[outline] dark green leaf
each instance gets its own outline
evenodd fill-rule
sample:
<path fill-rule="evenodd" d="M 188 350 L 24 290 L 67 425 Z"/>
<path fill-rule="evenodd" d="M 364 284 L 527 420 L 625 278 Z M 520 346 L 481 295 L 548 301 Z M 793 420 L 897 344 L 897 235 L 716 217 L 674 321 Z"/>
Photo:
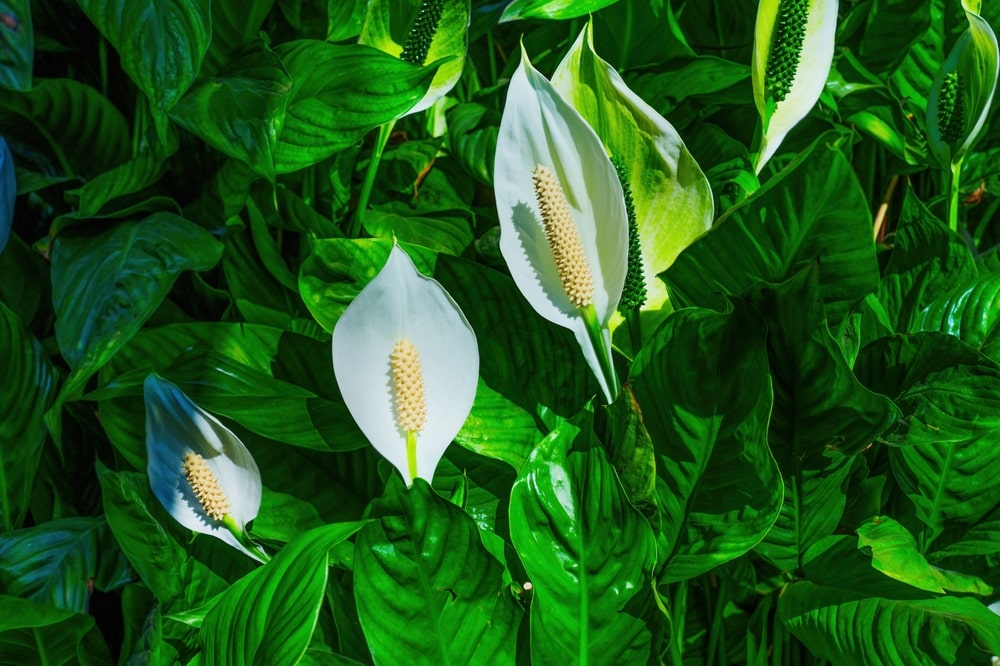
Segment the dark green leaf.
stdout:
<path fill-rule="evenodd" d="M 211 39 L 211 20 L 208 0 L 77 0 L 80 7 L 119 53 L 121 66 L 141 91 L 149 98 L 161 143 L 166 144 L 167 114 L 195 80 Z"/>
<path fill-rule="evenodd" d="M 69 199 L 77 203 L 77 217 L 82 218 L 93 217 L 101 213 L 107 203 L 115 199 L 138 192 L 158 181 L 165 171 L 166 166 L 162 157 L 150 151 L 145 151 L 130 160 L 90 180 L 81 187 L 66 193 Z"/>
<path fill-rule="evenodd" d="M 218 73 L 197 83 L 172 109 L 169 116 L 187 130 L 224 154 L 242 160 L 260 175 L 273 181 L 275 176 L 275 153 L 292 85 L 292 81 L 278 57 L 268 49 L 261 47 L 230 63 Z"/>
<path fill-rule="evenodd" d="M 720 293 L 737 296 L 757 281 L 776 283 L 787 279 L 812 262 L 818 262 L 821 291 L 831 325 L 837 326 L 855 303 L 876 289 L 878 277 L 868 206 L 849 163 L 841 153 L 829 147 L 821 140 L 795 159 L 791 166 L 769 181 L 743 204 L 733 210 L 708 233 L 685 250 L 663 276 L 674 297 L 682 304 L 721 307 Z"/>
<path fill-rule="evenodd" d="M 15 135 L 32 146 L 37 153 L 31 156 L 47 171 L 67 176 L 78 175 L 87 178 L 93 177 L 122 163 L 128 158 L 128 132 L 124 118 L 108 99 L 89 86 L 67 79 L 50 79 L 41 82 L 29 92 L 16 94 L 7 92 L 0 97 L 0 132 Z M 0 31 L 5 29 L 0 22 Z"/>
<path fill-rule="evenodd" d="M 966 242 L 932 215 L 918 200 L 912 189 L 908 187 L 904 198 L 897 229 L 893 239 L 893 248 L 879 288 L 879 298 L 899 332 L 914 330 L 940 330 L 936 328 L 914 327 L 915 320 L 928 318 L 920 312 L 953 288 L 966 285 L 978 274 Z"/>
<path fill-rule="evenodd" d="M 10 596 L 0 595 L 0 654 L 6 664 L 17 665 L 40 664 L 46 666 L 105 666 L 114 662 L 93 617 Z"/>
<path fill-rule="evenodd" d="M 79 613 L 87 612 L 90 600 L 91 586 L 103 592 L 111 592 L 128 582 L 131 576 L 128 564 L 113 538 L 104 519 L 77 517 L 51 521 L 29 528 L 0 535 L 0 587 L 5 593 Z"/>
<path fill-rule="evenodd" d="M 938 331 L 955 336 L 968 345 L 977 349 L 993 360 L 1000 361 L 1000 288 L 1000 274 L 992 273 L 958 283 L 956 288 L 939 296 L 915 316 L 910 331 Z"/>
<path fill-rule="evenodd" d="M 346 46 L 303 40 L 279 45 L 276 50 L 293 82 L 285 120 L 277 147 L 276 164 L 277 173 L 289 173 L 312 165 L 361 140 L 368 131 L 405 114 L 425 93 L 435 73 L 434 68 L 417 67 L 370 47 L 358 45 Z"/>
<path fill-rule="evenodd" d="M 347 523 L 319 527 L 302 535 L 282 548 L 269 563 L 246 576 L 226 591 L 205 618 L 200 633 L 201 641 L 204 646 L 203 663 L 208 666 L 225 665 L 266 664 L 270 666 L 295 666 L 308 646 L 324 596 L 328 575 L 327 552 L 356 532 L 364 523 Z"/>
<path fill-rule="evenodd" d="M 28 508 L 36 472 L 46 436 L 46 430 L 42 418 L 55 394 L 56 373 L 41 345 L 26 329 L 15 313 L 0 302 L 0 357 L 5 359 L 4 379 L 0 386 L 0 413 L 5 415 L 0 421 L 0 518 L 3 531 L 9 531 L 21 525 Z"/>
<path fill-rule="evenodd" d="M 52 256 L 53 304 L 56 314 L 56 338 L 64 358 L 73 370 L 67 391 L 71 395 L 74 386 L 80 386 L 138 331 L 167 295 L 178 275 L 185 270 L 203 271 L 212 267 L 220 257 L 223 247 L 204 229 L 180 217 L 167 213 L 157 213 L 137 222 L 126 223 L 95 237 L 61 236 L 55 241 Z"/>
<path fill-rule="evenodd" d="M 771 405 L 771 387 L 768 373 L 764 323 L 744 304 L 738 304 L 738 309 L 726 315 L 703 309 L 683 309 L 671 315 L 635 358 L 629 380 L 657 455 L 657 472 L 663 484 L 657 494 L 662 520 L 660 542 L 670 550 L 659 554 L 666 565 L 660 583 L 687 580 L 749 551 L 764 537 L 779 514 L 783 490 L 780 475 L 767 445 L 767 428 Z"/>
<path fill-rule="evenodd" d="M 0 88 L 7 88 L 15 90 L 26 91 L 32 87 L 32 75 L 34 52 L 34 31 L 32 26 L 31 5 L 30 0 L 7 0 L 0 3 L 0 45 L 4 46 L 0 50 Z"/>

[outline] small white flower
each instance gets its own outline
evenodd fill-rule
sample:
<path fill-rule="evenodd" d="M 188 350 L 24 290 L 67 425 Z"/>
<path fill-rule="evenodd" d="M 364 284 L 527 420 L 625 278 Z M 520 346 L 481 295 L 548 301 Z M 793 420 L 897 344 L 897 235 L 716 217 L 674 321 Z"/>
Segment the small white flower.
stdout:
<path fill-rule="evenodd" d="M 522 61 L 511 78 L 497 141 L 494 183 L 501 231 L 500 248 L 518 289 L 541 317 L 571 330 L 609 403 L 619 391 L 611 361 L 610 322 L 619 303 L 627 269 L 628 225 L 622 187 L 600 139 L 580 115 L 531 64 L 522 47 Z"/>
<path fill-rule="evenodd" d="M 457 304 L 437 281 L 421 274 L 406 253 L 394 243 L 385 266 L 345 310 L 334 328 L 332 343 L 333 370 L 345 402 L 357 424 L 377 451 L 398 469 L 409 487 L 417 476 L 430 482 L 441 457 L 464 423 L 474 402 L 479 372 L 479 353 L 475 333 Z"/>
<path fill-rule="evenodd" d="M 216 418 L 195 404 L 174 384 L 151 373 L 143 383 L 146 417 L 147 470 L 153 492 L 174 519 L 188 529 L 218 538 L 259 561 L 266 561 L 268 555 L 246 535 L 246 525 L 257 516 L 261 502 L 262 484 L 258 467 L 244 444 Z"/>
<path fill-rule="evenodd" d="M 776 99 L 775 91 L 766 84 L 773 79 L 767 73 L 781 30 L 780 12 L 787 9 L 781 5 L 795 6 L 788 0 L 760 0 L 756 20 L 754 50 L 751 69 L 755 103 L 761 118 L 763 131 L 758 153 L 754 164 L 757 174 L 775 153 L 787 134 L 807 115 L 817 102 L 824 88 L 833 59 L 838 8 L 838 0 L 813 0 L 803 3 L 807 18 L 800 48 L 792 48 L 797 60 L 793 75 L 789 80 L 779 76 L 781 92 L 776 95 L 784 99 Z"/>

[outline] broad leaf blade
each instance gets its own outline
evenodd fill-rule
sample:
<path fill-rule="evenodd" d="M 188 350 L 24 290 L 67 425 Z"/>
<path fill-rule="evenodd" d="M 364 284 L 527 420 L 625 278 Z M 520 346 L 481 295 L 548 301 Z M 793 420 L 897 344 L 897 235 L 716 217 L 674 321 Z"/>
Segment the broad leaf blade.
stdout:
<path fill-rule="evenodd" d="M 483 546 L 476 523 L 463 511 L 437 495 L 423 479 L 415 478 L 413 487 L 406 489 L 399 478 L 393 475 L 384 497 L 375 503 L 372 515 L 377 519 L 358 534 L 355 559 L 355 596 L 361 621 L 375 664 L 413 663 L 423 665 L 489 663 L 512 663 L 521 613 L 503 584 L 503 567 Z"/>
<path fill-rule="evenodd" d="M 241 666 L 245 664 L 265 664 L 276 666 L 293 666 L 298 663 L 309 644 L 325 592 L 328 574 L 327 555 L 329 550 L 355 533 L 364 523 L 347 523 L 319 527 L 306 533 L 284 546 L 268 564 L 243 578 L 225 592 L 206 616 L 199 634 L 204 647 L 203 662 L 207 666 Z"/>
<path fill-rule="evenodd" d="M 658 638 L 653 620 L 646 614 L 657 614 L 651 598 L 652 573 L 656 557 L 656 540 L 648 521 L 632 506 L 592 429 L 593 414 L 588 410 L 572 420 L 560 423 L 533 451 L 521 471 L 511 493 L 510 516 L 511 538 L 534 588 L 531 612 L 531 652 L 533 664 L 585 663 L 588 655 L 599 655 L 609 663 L 645 663 L 654 659 Z"/>

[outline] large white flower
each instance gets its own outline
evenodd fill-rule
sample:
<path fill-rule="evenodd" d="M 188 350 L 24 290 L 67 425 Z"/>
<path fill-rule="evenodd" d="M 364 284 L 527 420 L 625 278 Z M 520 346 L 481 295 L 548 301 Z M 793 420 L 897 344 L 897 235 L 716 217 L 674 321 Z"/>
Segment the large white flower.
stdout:
<path fill-rule="evenodd" d="M 515 282 L 526 299 L 541 317 L 572 330 L 608 402 L 614 399 L 619 388 L 611 360 L 610 323 L 620 299 L 627 269 L 628 225 L 622 187 L 600 139 L 580 115 L 532 65 L 522 47 L 522 61 L 511 78 L 497 141 L 494 182 L 501 231 L 500 248 Z"/>
<path fill-rule="evenodd" d="M 479 353 L 475 333 L 457 304 L 437 281 L 421 274 L 407 254 L 394 243 L 385 266 L 359 294 L 341 316 L 333 331 L 332 352 L 335 376 L 345 402 L 356 422 L 376 450 L 398 469 L 409 487 L 417 476 L 430 481 L 441 457 L 464 423 L 474 402 L 479 372 Z"/>
<path fill-rule="evenodd" d="M 147 470 L 152 491 L 174 519 L 189 529 L 218 538 L 259 561 L 266 561 L 269 557 L 246 535 L 246 525 L 257 516 L 261 502 L 262 484 L 258 467 L 244 444 L 217 419 L 194 403 L 174 384 L 151 373 L 143 383 L 146 417 Z"/>

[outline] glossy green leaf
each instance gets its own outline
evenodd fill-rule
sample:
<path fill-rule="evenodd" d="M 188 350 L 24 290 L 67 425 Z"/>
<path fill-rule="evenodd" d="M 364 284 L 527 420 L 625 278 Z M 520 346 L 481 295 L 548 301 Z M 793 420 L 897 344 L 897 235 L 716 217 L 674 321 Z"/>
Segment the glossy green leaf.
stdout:
<path fill-rule="evenodd" d="M 930 332 L 896 336 L 878 341 L 863 350 L 858 365 L 866 367 L 865 381 L 871 386 L 893 397 L 902 411 L 902 420 L 883 438 L 900 447 L 890 451 L 894 476 L 902 489 L 914 504 L 919 518 L 929 527 L 931 537 L 938 535 L 944 524 L 955 521 L 971 525 L 1000 501 L 1000 457 L 997 434 L 1000 429 L 1000 366 L 951 336 Z"/>
<path fill-rule="evenodd" d="M 500 116 L 496 111 L 478 103 L 460 103 L 449 109 L 446 114 L 448 125 L 447 141 L 450 151 L 479 182 L 488 185 L 492 184 L 492 174 Z"/>
<path fill-rule="evenodd" d="M 774 390 L 774 405 L 769 426 L 768 442 L 785 480 L 785 499 L 780 516 L 757 550 L 780 568 L 791 571 L 799 564 L 801 555 L 813 542 L 835 531 L 846 504 L 844 483 L 850 470 L 850 456 L 863 450 L 898 419 L 898 410 L 890 399 L 867 388 L 859 381 L 846 361 L 842 350 L 828 330 L 818 283 L 817 268 L 803 271 L 783 284 L 755 289 L 748 295 L 769 323 L 768 351 Z"/>
<path fill-rule="evenodd" d="M 81 187 L 67 192 L 67 197 L 78 205 L 77 214 L 78 218 L 87 218 L 96 216 L 103 211 L 108 203 L 118 198 L 138 192 L 157 182 L 166 171 L 166 165 L 162 156 L 154 154 L 151 150 L 144 152 L 90 180 Z"/>
<path fill-rule="evenodd" d="M 171 110 L 170 117 L 181 126 L 224 154 L 241 160 L 262 176 L 273 181 L 275 176 L 275 155 L 293 82 L 278 57 L 271 51 L 263 47 L 252 51 L 229 63 L 218 73 L 197 83 Z"/>
<path fill-rule="evenodd" d="M 344 46 L 314 41 L 302 40 L 282 44 L 275 49 L 293 82 L 285 119 L 279 139 L 275 164 L 277 173 L 288 173 L 310 166 L 359 141 L 370 130 L 404 114 L 423 97 L 435 73 L 432 67 L 417 67 L 370 47 L 360 45 Z"/>
<path fill-rule="evenodd" d="M 73 370 L 70 386 L 80 385 L 136 333 L 167 295 L 178 275 L 185 270 L 206 271 L 218 261 L 223 247 L 208 232 L 183 218 L 167 213 L 157 213 L 140 221 L 126 223 L 97 236 L 89 237 L 62 235 L 55 241 L 52 256 L 53 304 L 56 314 L 56 338 L 64 358 Z"/>
<path fill-rule="evenodd" d="M 417 478 L 411 488 L 405 488 L 399 478 L 392 476 L 384 496 L 373 505 L 372 517 L 376 519 L 358 534 L 355 553 L 354 590 L 361 622 L 375 664 L 409 663 L 423 665 L 487 663 L 512 663 L 521 613 L 503 582 L 503 568 L 483 546 L 476 523 L 463 511 L 437 495 L 423 479 Z"/>
<path fill-rule="evenodd" d="M 629 380 L 655 448 L 658 474 L 664 485 L 657 493 L 662 533 L 659 542 L 669 550 L 660 555 L 666 566 L 658 582 L 663 583 L 689 579 L 742 555 L 759 543 L 774 522 L 782 505 L 783 490 L 780 473 L 767 445 L 768 421 L 771 409 L 771 389 L 767 363 L 764 323 L 745 305 L 728 314 L 693 308 L 681 310 L 670 316 L 635 358 Z"/>
<path fill-rule="evenodd" d="M 943 594 L 946 590 L 954 592 L 976 594 L 982 596 L 990 595 L 993 590 L 980 579 L 931 566 L 918 550 L 916 538 L 902 525 L 888 516 L 878 516 L 858 526 L 859 548 L 871 553 L 873 567 L 890 577 L 922 590 Z"/>
<path fill-rule="evenodd" d="M 149 100 L 161 143 L 167 144 L 167 114 L 195 80 L 211 39 L 210 3 L 206 0 L 78 0 L 78 4 L 102 34 L 118 52 L 122 68 Z"/>
<path fill-rule="evenodd" d="M 367 0 L 328 0 L 327 6 L 328 26 L 326 40 L 334 42 L 344 41 L 356 37 L 361 34 L 363 24 L 366 11 Z"/>
<path fill-rule="evenodd" d="M 199 606 L 227 588 L 227 577 L 239 577 L 252 566 L 250 559 L 215 539 L 203 538 L 190 545 L 191 533 L 173 521 L 153 495 L 146 475 L 132 472 L 113 472 L 98 463 L 98 473 L 107 523 L 133 569 L 168 611 L 174 602 L 183 610 Z"/>
<path fill-rule="evenodd" d="M 405 206 L 382 207 L 366 214 L 364 218 L 364 228 L 367 233 L 374 237 L 390 240 L 395 238 L 402 242 L 427 248 L 436 251 L 458 256 L 473 242 L 473 234 L 467 219 L 461 215 L 444 212 L 431 216 L 416 216 L 411 214 L 403 207 Z M 392 212 L 394 208 L 400 212 Z"/>
<path fill-rule="evenodd" d="M 956 288 L 939 296 L 915 315 L 910 331 L 937 331 L 955 336 L 970 346 L 980 350 L 984 355 L 1000 361 L 1000 274 L 992 273 L 960 282 L 956 281 Z"/>
<path fill-rule="evenodd" d="M 113 662 L 111 654 L 93 617 L 6 595 L 0 595 L 0 654 L 6 664 L 43 664 L 47 666 L 104 666 Z"/>
<path fill-rule="evenodd" d="M 108 99 L 91 87 L 70 79 L 50 79 L 41 82 L 30 91 L 22 93 L 4 93 L 0 98 L 0 132 L 21 137 L 37 152 L 31 158 L 42 163 L 47 170 L 67 176 L 77 175 L 91 178 L 124 162 L 128 156 L 128 132 L 123 115 Z"/>
<path fill-rule="evenodd" d="M 425 61 L 421 65 L 444 61 L 437 70 L 426 93 L 408 113 L 416 113 L 429 107 L 451 90 L 460 78 L 465 63 L 468 39 L 468 28 L 470 20 L 470 0 L 452 0 L 441 4 L 441 14 L 427 51 Z M 388 0 L 374 0 L 368 3 L 359 43 L 372 46 L 395 57 L 400 57 L 408 38 L 408 32 L 396 32 L 391 28 L 402 22 L 398 15 L 409 11 L 414 18 L 422 4 L 421 0 L 407 0 L 403 2 Z"/>
<path fill-rule="evenodd" d="M 77 517 L 51 521 L 32 527 L 0 535 L 0 587 L 5 593 L 79 613 L 86 613 L 89 607 L 91 586 L 103 592 L 111 592 L 128 582 L 132 576 L 128 564 L 113 538 L 104 518 Z"/>
<path fill-rule="evenodd" d="M 4 31 L 2 42 L 5 46 L 0 52 L 0 88 L 26 91 L 32 87 L 32 78 L 34 54 L 34 31 L 32 26 L 31 5 L 30 0 L 6 0 L 0 3 L 0 30 Z"/>
<path fill-rule="evenodd" d="M 1000 616 L 995 615 L 981 602 L 973 598 L 943 597 L 934 599 L 902 600 L 879 598 L 802 581 L 787 586 L 778 602 L 778 617 L 813 653 L 834 663 L 851 664 L 898 664 L 985 663 L 989 658 L 989 651 L 1000 654 Z"/>
<path fill-rule="evenodd" d="M 0 520 L 4 532 L 20 526 L 27 512 L 36 472 L 46 437 L 46 432 L 42 417 L 55 395 L 56 372 L 42 346 L 25 327 L 16 314 L 0 302 L 0 356 L 6 359 L 5 381 L 0 385 L 0 412 L 6 415 L 0 422 Z"/>
<path fill-rule="evenodd" d="M 592 24 L 588 23 L 552 76 L 553 86 L 583 117 L 595 131 L 612 157 L 620 160 L 633 199 L 642 255 L 643 281 L 647 294 L 644 310 L 658 311 L 667 300 L 666 286 L 655 276 L 667 269 L 684 248 L 710 228 L 714 218 L 714 205 L 711 188 L 701 169 L 688 150 L 676 129 L 654 109 L 632 91 L 614 68 L 594 52 Z"/>
<path fill-rule="evenodd" d="M 319 527 L 304 534 L 283 547 L 269 563 L 247 575 L 225 592 L 207 615 L 199 633 L 204 649 L 201 662 L 207 666 L 224 665 L 266 664 L 276 666 L 292 666 L 298 663 L 309 644 L 324 595 L 328 577 L 327 554 L 329 550 L 355 533 L 363 523 L 347 523 Z"/>
<path fill-rule="evenodd" d="M 506 5 L 501 18 L 501 22 L 523 19 L 548 19 L 552 20 L 576 18 L 596 11 L 617 2 L 617 0 L 515 0 Z"/>
<path fill-rule="evenodd" d="M 822 140 L 797 158 L 792 165 L 770 180 L 748 200 L 730 211 L 713 229 L 685 250 L 663 276 L 676 305 L 724 306 L 718 293 L 738 295 L 756 281 L 781 282 L 818 258 L 823 300 L 831 326 L 837 326 L 854 303 L 876 289 L 878 277 L 868 206 L 849 163 L 839 152 L 826 146 Z"/>
<path fill-rule="evenodd" d="M 598 655 L 609 663 L 645 663 L 654 659 L 657 636 L 650 586 L 657 555 L 654 533 L 646 519 L 632 506 L 592 429 L 593 413 L 588 409 L 575 418 L 561 423 L 532 451 L 512 489 L 510 509 L 511 538 L 534 589 L 529 623 L 532 664 L 587 664 L 588 655 Z"/>
<path fill-rule="evenodd" d="M 893 248 L 879 287 L 879 298 L 899 332 L 911 330 L 938 330 L 955 334 L 955 330 L 943 330 L 935 327 L 935 318 L 942 326 L 945 313 L 955 309 L 952 300 L 943 301 L 952 305 L 941 305 L 943 295 L 955 287 L 967 285 L 977 274 L 972 255 L 965 241 L 930 213 L 917 198 L 911 188 L 907 188 L 894 237 Z M 933 302 L 939 303 L 928 319 L 928 313 L 921 312 Z M 918 322 L 928 320 L 928 327 Z"/>

